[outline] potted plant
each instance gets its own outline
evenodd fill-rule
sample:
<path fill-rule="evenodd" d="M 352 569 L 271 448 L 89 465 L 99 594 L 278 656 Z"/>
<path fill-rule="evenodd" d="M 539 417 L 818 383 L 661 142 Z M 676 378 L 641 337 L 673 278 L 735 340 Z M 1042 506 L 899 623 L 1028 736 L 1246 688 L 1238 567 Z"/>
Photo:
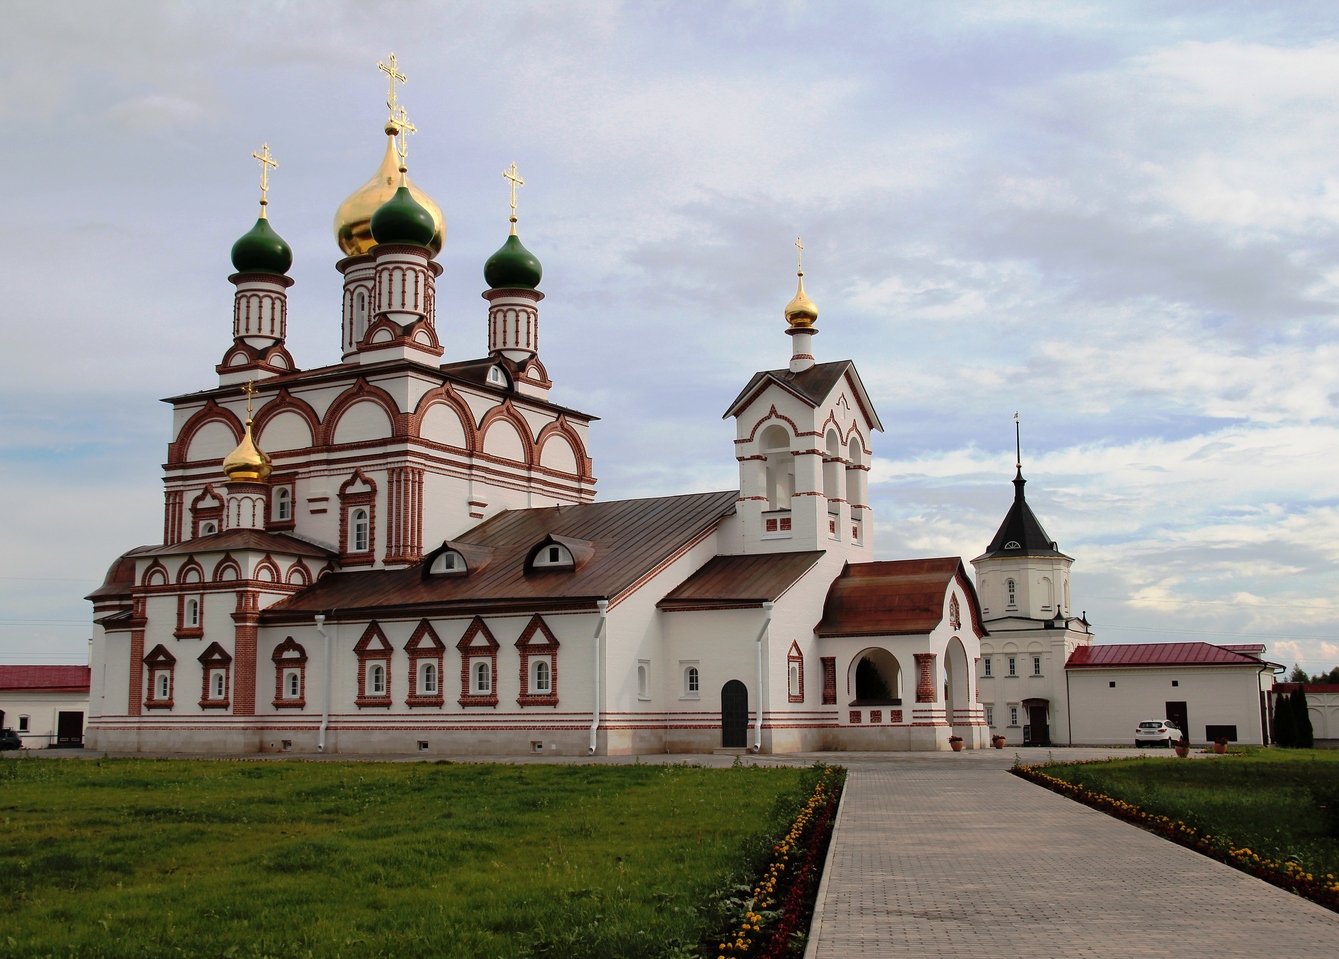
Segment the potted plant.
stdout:
<path fill-rule="evenodd" d="M 1183 734 L 1181 738 L 1176 745 L 1175 750 L 1178 757 L 1184 758 L 1188 756 L 1190 751 L 1190 745 L 1187 737 Z"/>
<path fill-rule="evenodd" d="M 1216 754 L 1222 754 L 1226 753 L 1229 740 L 1225 737 L 1219 737 L 1215 739 L 1214 746 L 1214 750 Z"/>
<path fill-rule="evenodd" d="M 962 751 L 963 747 L 963 738 L 959 736 L 953 735 L 949 737 L 949 743 L 953 751 L 958 752 Z"/>
<path fill-rule="evenodd" d="M 1003 749 L 1006 743 L 1006 736 L 997 734 L 992 736 L 992 746 L 997 749 Z"/>

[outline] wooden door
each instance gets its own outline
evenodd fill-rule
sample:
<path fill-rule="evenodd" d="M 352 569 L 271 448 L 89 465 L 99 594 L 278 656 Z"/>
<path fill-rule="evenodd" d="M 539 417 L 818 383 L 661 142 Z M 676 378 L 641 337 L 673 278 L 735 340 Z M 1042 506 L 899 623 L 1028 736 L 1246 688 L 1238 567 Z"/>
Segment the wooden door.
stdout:
<path fill-rule="evenodd" d="M 748 693 L 745 684 L 737 680 L 731 680 L 724 685 L 721 692 L 721 712 L 722 748 L 743 748 L 747 746 L 747 738 L 749 714 L 748 707 Z"/>
<path fill-rule="evenodd" d="M 70 712 L 62 711 L 58 713 L 57 736 L 57 746 L 82 746 L 83 721 L 84 717 L 83 712 Z"/>

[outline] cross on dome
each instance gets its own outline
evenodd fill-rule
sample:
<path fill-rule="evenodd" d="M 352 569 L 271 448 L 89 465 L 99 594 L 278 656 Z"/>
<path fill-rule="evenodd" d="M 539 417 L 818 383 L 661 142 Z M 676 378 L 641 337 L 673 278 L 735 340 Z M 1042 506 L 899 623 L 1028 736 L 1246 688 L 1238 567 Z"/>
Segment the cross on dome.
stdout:
<path fill-rule="evenodd" d="M 407 84 L 407 77 L 397 70 L 397 59 L 394 53 L 390 53 L 387 63 L 378 62 L 377 66 L 378 70 L 388 75 L 389 87 L 387 103 L 390 121 L 397 122 L 397 109 L 399 105 L 396 90 L 396 83 Z"/>
<path fill-rule="evenodd" d="M 519 176 L 516 164 L 513 160 L 509 169 L 502 171 L 502 176 L 510 182 L 511 234 L 516 235 L 517 211 L 517 188 L 525 184 L 524 179 Z"/>
<path fill-rule="evenodd" d="M 402 175 L 408 171 L 406 161 L 408 149 L 407 136 L 411 134 L 416 134 L 417 130 L 416 126 L 410 122 L 405 108 L 402 104 L 398 110 L 398 115 L 394 116 L 395 124 L 398 128 L 398 134 L 396 142 L 396 151 L 400 161 L 399 171 Z"/>
<path fill-rule="evenodd" d="M 278 163 L 269 153 L 268 143 L 264 143 L 260 152 L 253 152 L 252 157 L 259 162 L 261 171 L 260 177 L 261 197 L 260 201 L 262 218 L 266 215 L 265 208 L 268 204 L 267 194 L 268 188 L 268 174 L 271 169 L 277 169 Z"/>

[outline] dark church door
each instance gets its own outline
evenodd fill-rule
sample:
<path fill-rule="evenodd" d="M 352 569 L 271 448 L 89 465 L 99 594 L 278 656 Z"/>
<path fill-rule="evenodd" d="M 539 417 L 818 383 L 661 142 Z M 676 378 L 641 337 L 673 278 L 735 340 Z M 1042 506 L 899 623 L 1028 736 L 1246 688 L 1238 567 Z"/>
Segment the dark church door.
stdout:
<path fill-rule="evenodd" d="M 57 746 L 77 747 L 82 746 L 82 738 L 84 714 L 80 712 L 67 712 L 63 711 L 58 713 L 57 736 Z"/>
<path fill-rule="evenodd" d="M 1177 702 L 1171 701 L 1165 701 L 1165 719 L 1177 727 L 1184 737 L 1188 738 L 1189 731 L 1187 702 L 1181 701 Z"/>
<path fill-rule="evenodd" d="M 737 680 L 731 680 L 723 686 L 721 694 L 721 708 L 722 748 L 743 748 L 747 746 L 748 714 L 748 693 L 745 684 Z"/>
<path fill-rule="evenodd" d="M 1047 706 L 1028 706 L 1029 726 L 1025 731 L 1025 745 L 1035 745 L 1039 746 L 1050 745 L 1049 734 L 1049 728 L 1047 720 Z"/>

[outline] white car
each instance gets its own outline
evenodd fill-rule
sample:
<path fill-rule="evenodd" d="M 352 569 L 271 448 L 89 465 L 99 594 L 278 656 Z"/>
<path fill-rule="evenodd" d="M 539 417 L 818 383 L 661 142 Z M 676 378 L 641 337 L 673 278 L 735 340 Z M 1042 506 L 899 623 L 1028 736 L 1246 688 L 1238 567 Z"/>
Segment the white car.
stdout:
<path fill-rule="evenodd" d="M 1140 748 L 1151 745 L 1169 748 L 1181 740 L 1181 731 L 1169 721 L 1147 721 L 1141 722 L 1135 732 L 1135 745 Z"/>

